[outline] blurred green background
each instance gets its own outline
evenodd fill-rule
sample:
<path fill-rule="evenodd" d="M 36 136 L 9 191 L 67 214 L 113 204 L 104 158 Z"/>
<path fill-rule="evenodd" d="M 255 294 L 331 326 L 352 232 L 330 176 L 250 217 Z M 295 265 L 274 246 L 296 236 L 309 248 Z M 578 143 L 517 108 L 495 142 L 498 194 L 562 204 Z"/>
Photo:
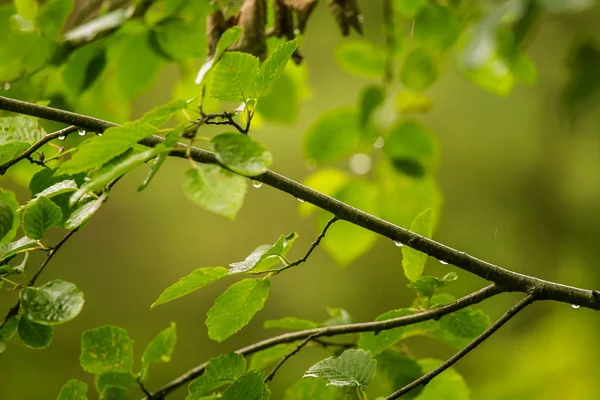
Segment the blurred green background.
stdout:
<path fill-rule="evenodd" d="M 179 338 L 171 363 L 153 368 L 148 386 L 151 391 L 206 359 L 278 333 L 262 330 L 262 321 L 290 315 L 317 320 L 326 319 L 325 306 L 346 308 L 357 321 L 368 321 L 388 309 L 406 306 L 414 298 L 402 273 L 400 250 L 391 241 L 381 238 L 371 252 L 343 270 L 318 249 L 305 264 L 275 278 L 266 306 L 246 328 L 220 345 L 207 338 L 204 317 L 214 300 L 233 280 L 225 280 L 151 311 L 149 307 L 163 289 L 196 268 L 223 265 L 244 259 L 258 244 L 272 243 L 281 234 L 296 231 L 301 235 L 289 257 L 301 257 L 316 235 L 314 220 L 300 218 L 296 199 L 268 187 L 250 188 L 245 204 L 235 223 L 200 209 L 185 198 L 179 185 L 186 161 L 172 159 L 144 193 L 135 192 L 146 171 L 135 171 L 117 185 L 109 202 L 61 251 L 44 274 L 43 281 L 59 278 L 74 282 L 85 293 L 86 304 L 79 318 L 56 329 L 51 347 L 39 352 L 14 343 L 0 357 L 0 399 L 53 399 L 70 377 L 93 383 L 78 364 L 81 331 L 109 323 L 126 328 L 136 343 L 137 356 L 155 335 L 175 320 Z M 600 236 L 600 111 L 591 112 L 572 123 L 561 118 L 557 101 L 567 78 L 565 60 L 573 41 L 600 36 L 600 13 L 597 7 L 591 11 L 559 17 L 545 16 L 538 26 L 527 51 L 538 66 L 539 82 L 534 88 L 518 87 L 506 98 L 480 90 L 459 73 L 451 57 L 445 65 L 442 78 L 429 93 L 436 107 L 422 118 L 440 142 L 442 157 L 437 177 L 444 196 L 444 206 L 435 240 L 515 271 L 584 288 L 600 288 L 600 253 L 597 241 Z M 538 303 L 523 312 L 455 367 L 467 380 L 473 399 L 500 400 L 600 399 L 600 314 L 558 303 Z M 274 153 L 274 170 L 301 182 L 309 174 L 302 153 L 302 134 L 320 113 L 341 105 L 356 103 L 360 89 L 370 81 L 345 75 L 334 60 L 333 49 L 343 41 L 323 3 L 318 6 L 302 44 L 312 96 L 301 104 L 299 119 L 293 126 L 261 125 L 252 134 Z M 327 353 L 311 347 L 285 365 L 273 382 L 274 398 L 282 398 L 282 390 Z M 133 118 L 171 98 L 173 87 L 179 78 L 176 68 L 166 67 L 155 87 L 135 101 Z M 441 276 L 449 269 L 459 272 L 459 280 L 449 290 L 459 296 L 487 284 L 480 279 L 430 260 L 425 273 Z M 362 1 L 366 38 L 382 43 L 380 2 Z M 417 357 L 448 357 L 452 350 L 425 337 L 407 340 Z M 519 296 L 505 294 L 480 305 L 494 319 L 513 303 Z M 8 291 L 0 293 L 2 313 L 15 301 Z M 1 184 L 17 191 L 23 202 L 29 192 L 4 180 Z M 186 388 L 175 393 L 171 398 L 185 398 Z"/>

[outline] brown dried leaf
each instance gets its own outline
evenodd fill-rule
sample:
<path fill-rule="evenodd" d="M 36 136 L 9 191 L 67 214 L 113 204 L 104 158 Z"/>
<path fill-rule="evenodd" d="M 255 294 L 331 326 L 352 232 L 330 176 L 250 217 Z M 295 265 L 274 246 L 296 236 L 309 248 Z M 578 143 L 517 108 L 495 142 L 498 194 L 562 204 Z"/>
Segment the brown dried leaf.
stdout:
<path fill-rule="evenodd" d="M 297 12 L 298 20 L 298 28 L 300 33 L 304 33 L 308 19 L 315 8 L 317 4 L 317 0 L 283 0 L 284 3 L 291 9 Z"/>
<path fill-rule="evenodd" d="M 295 36 L 294 31 L 294 22 L 292 12 L 290 8 L 289 9 L 283 0 L 273 0 L 274 14 L 274 25 L 273 34 L 277 37 L 283 37 L 285 36 L 288 40 L 292 40 Z"/>
<path fill-rule="evenodd" d="M 266 58 L 267 52 L 266 37 L 265 32 L 267 7 L 266 0 L 246 0 L 242 6 L 239 15 L 238 24 L 243 30 L 242 35 L 238 42 L 232 45 L 229 49 L 233 51 L 240 51 L 250 53 L 262 59 Z"/>
<path fill-rule="evenodd" d="M 228 27 L 227 21 L 225 20 L 225 16 L 221 10 L 218 10 L 213 13 L 208 15 L 206 21 L 206 31 L 208 46 L 208 57 L 211 58 L 215 53 L 217 44 L 220 38 L 225 31 Z"/>
<path fill-rule="evenodd" d="M 330 10 L 341 30 L 343 35 L 346 36 L 350 34 L 350 28 L 353 28 L 362 35 L 362 16 L 358 7 L 357 0 L 328 0 Z"/>

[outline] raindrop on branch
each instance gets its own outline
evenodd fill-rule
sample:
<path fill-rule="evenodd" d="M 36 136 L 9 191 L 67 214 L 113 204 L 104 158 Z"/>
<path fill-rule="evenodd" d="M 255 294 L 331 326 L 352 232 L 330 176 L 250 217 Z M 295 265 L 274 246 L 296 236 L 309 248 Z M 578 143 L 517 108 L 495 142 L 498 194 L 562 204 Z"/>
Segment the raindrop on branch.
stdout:
<path fill-rule="evenodd" d="M 59 137 L 58 135 L 58 140 L 64 141 L 66 138 L 66 136 L 64 135 L 60 135 Z"/>
<path fill-rule="evenodd" d="M 263 185 L 263 183 L 259 181 L 253 180 L 252 179 L 252 183 L 253 187 L 258 189 L 259 188 Z"/>
<path fill-rule="evenodd" d="M 3 86 L 3 90 L 7 91 L 10 90 L 11 86 L 11 83 L 9 82 L 4 82 Z"/>
<path fill-rule="evenodd" d="M 404 244 L 399 241 L 394 241 L 393 243 L 398 247 L 402 247 L 403 245 Z"/>
<path fill-rule="evenodd" d="M 100 137 L 103 135 L 103 134 L 99 132 L 100 133 L 96 133 L 97 136 Z"/>
<path fill-rule="evenodd" d="M 305 202 L 305 200 L 298 197 L 296 199 L 301 203 Z"/>
<path fill-rule="evenodd" d="M 580 308 L 580 306 L 575 304 L 573 304 L 570 306 L 574 309 L 576 309 Z"/>
<path fill-rule="evenodd" d="M 385 143 L 385 141 L 383 137 L 379 136 L 374 142 L 373 147 L 379 149 L 383 148 Z"/>
<path fill-rule="evenodd" d="M 79 136 L 85 136 L 87 132 L 85 130 L 81 129 L 78 132 Z"/>
<path fill-rule="evenodd" d="M 448 265 L 449 263 L 443 260 L 437 260 L 441 263 L 440 264 L 444 265 Z"/>

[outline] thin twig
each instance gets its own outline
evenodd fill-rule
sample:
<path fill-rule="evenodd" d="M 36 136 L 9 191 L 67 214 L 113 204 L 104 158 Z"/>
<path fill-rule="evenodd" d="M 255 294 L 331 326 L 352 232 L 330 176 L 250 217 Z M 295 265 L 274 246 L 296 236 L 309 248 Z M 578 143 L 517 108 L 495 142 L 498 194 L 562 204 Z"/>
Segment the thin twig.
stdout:
<path fill-rule="evenodd" d="M 414 249 L 455 266 L 489 281 L 494 282 L 508 291 L 527 293 L 535 293 L 539 300 L 552 300 L 596 310 L 600 310 L 600 296 L 594 296 L 590 290 L 560 284 L 511 271 L 462 252 L 362 211 L 331 197 L 309 188 L 293 180 L 268 170 L 264 174 L 251 178 L 305 201 L 333 214 L 339 219 L 346 221 L 388 238 L 393 241 L 402 243 Z M 0 96 L 0 109 L 78 126 L 89 131 L 100 132 L 117 124 L 84 115 Z M 182 158 L 191 157 L 195 162 L 221 165 L 213 152 L 179 143 L 169 155 Z M 164 137 L 153 135 L 140 141 L 140 144 L 149 147 L 154 147 L 163 142 Z"/>
<path fill-rule="evenodd" d="M 313 336 L 309 336 L 301 342 L 297 347 L 283 358 L 283 359 L 279 361 L 269 374 L 264 378 L 264 383 L 267 383 L 272 380 L 277 371 L 281 368 L 284 363 L 296 354 L 314 338 Z"/>
<path fill-rule="evenodd" d="M 0 175 L 4 175 L 10 167 L 14 165 L 20 161 L 26 159 L 32 160 L 31 155 L 37 150 L 52 140 L 56 139 L 60 137 L 65 137 L 74 132 L 78 131 L 78 128 L 75 126 L 70 126 L 55 132 L 48 134 L 41 138 L 30 147 L 18 156 L 2 165 L 0 165 Z"/>
<path fill-rule="evenodd" d="M 385 52 L 385 67 L 384 84 L 388 84 L 392 82 L 393 78 L 394 58 L 394 54 L 396 50 L 396 43 L 393 8 L 392 4 L 392 0 L 383 0 L 384 25 L 386 54 Z"/>
<path fill-rule="evenodd" d="M 321 241 L 325 236 L 328 230 L 334 222 L 335 223 L 338 219 L 334 216 L 328 221 L 322 231 L 319 235 L 311 245 L 306 254 L 301 258 L 277 270 L 278 273 L 307 261 L 307 260 L 316 247 L 319 245 Z"/>
<path fill-rule="evenodd" d="M 50 250 L 47 254 L 46 258 L 38 270 L 28 283 L 28 286 L 33 286 L 48 264 L 60 249 L 71 237 L 77 230 L 77 228 L 71 230 L 53 247 Z M 9 319 L 17 314 L 20 308 L 20 300 L 18 300 L 14 306 L 10 308 L 5 317 L 1 325 L 0 326 L 0 330 L 7 323 Z"/>
<path fill-rule="evenodd" d="M 247 356 L 282 343 L 290 343 L 310 337 L 315 338 L 342 335 L 351 333 L 372 332 L 377 332 L 414 324 L 425 321 L 438 319 L 445 315 L 475 304 L 502 293 L 502 289 L 493 284 L 461 298 L 452 303 L 430 310 L 407 316 L 381 321 L 330 326 L 286 333 L 281 335 L 269 338 L 237 350 L 235 352 L 242 355 Z M 203 374 L 207 361 L 191 369 L 166 385 L 147 399 L 161 399 L 181 386 Z"/>
<path fill-rule="evenodd" d="M 384 399 L 389 400 L 397 399 L 418 387 L 429 383 L 434 378 L 443 372 L 481 344 L 502 326 L 518 313 L 536 300 L 534 295 L 529 294 L 508 310 L 481 334 L 443 363 L 433 370 L 393 393 Z"/>

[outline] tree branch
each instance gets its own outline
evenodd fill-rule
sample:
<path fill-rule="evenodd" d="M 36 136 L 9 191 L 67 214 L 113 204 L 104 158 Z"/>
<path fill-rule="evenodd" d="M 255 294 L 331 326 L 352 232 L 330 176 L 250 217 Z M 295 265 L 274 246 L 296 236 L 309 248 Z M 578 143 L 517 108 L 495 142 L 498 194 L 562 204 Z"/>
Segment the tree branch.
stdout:
<path fill-rule="evenodd" d="M 393 393 L 384 399 L 391 400 L 397 399 L 411 391 L 419 386 L 428 384 L 434 378 L 443 372 L 477 347 L 519 312 L 536 300 L 535 296 L 530 294 L 517 303 L 507 311 L 481 334 L 443 363 L 433 370 Z"/>
<path fill-rule="evenodd" d="M 40 275 L 55 255 L 60 249 L 71 237 L 77 230 L 76 228 L 69 231 L 47 254 L 46 258 L 38 270 L 28 283 L 28 286 L 33 286 L 36 282 Z M 14 306 L 10 308 L 0 326 L 0 331 L 12 316 L 16 316 L 20 308 L 20 300 L 18 300 Z"/>
<path fill-rule="evenodd" d="M 251 178 L 303 200 L 331 213 L 339 219 L 344 220 L 388 238 L 474 274 L 486 280 L 494 282 L 506 290 L 536 295 L 538 300 L 553 300 L 596 310 L 600 310 L 600 296 L 595 296 L 592 291 L 551 282 L 505 269 L 452 248 L 355 208 L 345 203 L 309 188 L 293 180 L 268 170 L 264 174 Z M 117 124 L 84 115 L 0 96 L 0 109 L 78 126 L 89 131 L 100 132 Z M 171 153 L 172 156 L 183 158 L 191 157 L 195 162 L 218 164 L 215 154 L 209 151 L 179 143 Z M 165 140 L 162 136 L 153 135 L 139 142 L 144 146 L 153 147 Z"/>
<path fill-rule="evenodd" d="M 264 383 L 271 381 L 276 373 L 286 361 L 296 354 L 315 337 L 311 335 L 301 342 L 294 350 L 289 353 L 281 360 L 277 364 L 268 375 L 264 378 Z"/>
<path fill-rule="evenodd" d="M 266 339 L 235 351 L 236 353 L 247 356 L 282 343 L 289 343 L 308 338 L 315 339 L 315 338 L 365 332 L 377 332 L 414 324 L 429 320 L 436 320 L 445 315 L 478 303 L 503 292 L 502 289 L 493 284 L 459 299 L 454 302 L 441 307 L 407 316 L 381 321 L 358 323 L 317 328 L 287 333 Z M 203 374 L 207 361 L 191 369 L 166 385 L 155 393 L 148 399 L 161 399 L 179 387 Z"/>

